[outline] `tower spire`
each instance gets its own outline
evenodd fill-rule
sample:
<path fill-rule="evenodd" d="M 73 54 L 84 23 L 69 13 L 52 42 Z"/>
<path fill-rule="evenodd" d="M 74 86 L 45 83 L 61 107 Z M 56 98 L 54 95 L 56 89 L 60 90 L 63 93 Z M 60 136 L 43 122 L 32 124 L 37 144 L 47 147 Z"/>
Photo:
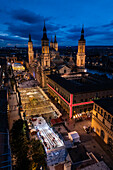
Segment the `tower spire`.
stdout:
<path fill-rule="evenodd" d="M 46 32 L 45 21 L 44 19 L 44 25 L 43 32 Z"/>
<path fill-rule="evenodd" d="M 43 36 L 42 40 L 48 40 L 46 32 L 45 21 L 44 19 L 44 23 L 43 32 Z"/>
<path fill-rule="evenodd" d="M 86 40 L 84 38 L 84 25 L 83 23 L 81 32 L 81 36 L 80 40 L 84 40 L 82 41 Z"/>
<path fill-rule="evenodd" d="M 31 35 L 29 33 L 29 42 L 33 42 L 31 40 Z"/>
<path fill-rule="evenodd" d="M 57 43 L 56 38 L 56 32 L 55 35 L 54 43 Z"/>

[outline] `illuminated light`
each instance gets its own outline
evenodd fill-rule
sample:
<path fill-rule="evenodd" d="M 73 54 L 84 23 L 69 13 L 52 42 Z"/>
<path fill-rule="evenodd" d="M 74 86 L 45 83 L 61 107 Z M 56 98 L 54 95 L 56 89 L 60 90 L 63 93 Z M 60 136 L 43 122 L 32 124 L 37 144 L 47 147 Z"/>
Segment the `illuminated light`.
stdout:
<path fill-rule="evenodd" d="M 70 94 L 70 106 L 69 104 L 70 108 L 70 118 L 72 118 L 72 110 L 73 98 L 73 94 Z"/>
<path fill-rule="evenodd" d="M 76 116 L 77 118 L 77 115 Z"/>
<path fill-rule="evenodd" d="M 47 85 L 57 94 L 69 105 L 69 104 L 57 91 L 56 93 L 56 89 L 55 91 L 48 83 Z"/>
<path fill-rule="evenodd" d="M 75 116 L 72 117 L 75 119 Z"/>
<path fill-rule="evenodd" d="M 77 106 L 90 104 L 94 103 L 94 101 L 88 101 L 90 102 L 86 102 L 74 104 L 71 106 Z"/>

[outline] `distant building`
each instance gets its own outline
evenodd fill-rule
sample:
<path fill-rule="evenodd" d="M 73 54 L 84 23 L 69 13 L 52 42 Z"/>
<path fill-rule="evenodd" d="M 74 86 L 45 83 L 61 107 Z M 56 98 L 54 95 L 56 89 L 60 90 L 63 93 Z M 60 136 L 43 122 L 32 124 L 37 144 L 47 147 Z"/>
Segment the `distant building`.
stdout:
<path fill-rule="evenodd" d="M 92 127 L 93 127 L 95 132 L 101 137 L 106 144 L 110 145 L 110 146 L 113 151 L 113 98 L 104 98 L 106 99 L 102 99 L 100 100 L 94 101 L 93 111 L 92 120 Z"/>
<path fill-rule="evenodd" d="M 25 67 L 20 63 L 13 63 L 12 65 L 12 69 L 15 71 L 25 71 Z"/>
<path fill-rule="evenodd" d="M 50 48 L 52 48 L 56 51 L 58 51 L 58 44 L 56 39 L 56 35 L 55 33 L 54 43 L 51 36 Z"/>

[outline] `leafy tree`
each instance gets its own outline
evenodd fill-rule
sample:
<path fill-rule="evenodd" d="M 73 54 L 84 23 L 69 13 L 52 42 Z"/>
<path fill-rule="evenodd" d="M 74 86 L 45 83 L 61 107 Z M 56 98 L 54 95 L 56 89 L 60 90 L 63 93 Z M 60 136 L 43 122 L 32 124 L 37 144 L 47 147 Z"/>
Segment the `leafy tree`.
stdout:
<path fill-rule="evenodd" d="M 29 169 L 30 162 L 28 158 L 28 149 L 29 149 L 28 145 L 28 141 L 26 136 L 25 125 L 24 121 L 21 119 L 20 119 L 16 121 L 15 122 L 13 125 L 11 132 L 11 148 L 12 154 L 14 154 L 16 158 L 16 168 L 17 170 L 22 169 L 26 170 Z"/>
<path fill-rule="evenodd" d="M 36 169 L 40 169 L 41 166 L 44 170 L 46 167 L 46 154 L 43 146 L 39 140 L 32 139 L 34 140 L 31 141 L 32 149 L 32 157 L 34 164 L 36 167 Z"/>
<path fill-rule="evenodd" d="M 26 121 L 20 119 L 16 121 L 15 121 L 12 128 L 11 133 L 11 149 L 12 153 L 16 158 L 16 170 L 39 170 L 41 166 L 44 169 L 46 169 L 46 154 L 43 146 L 39 140 L 32 139 L 30 142 L 26 136 L 27 132 L 26 131 L 27 128 Z"/>

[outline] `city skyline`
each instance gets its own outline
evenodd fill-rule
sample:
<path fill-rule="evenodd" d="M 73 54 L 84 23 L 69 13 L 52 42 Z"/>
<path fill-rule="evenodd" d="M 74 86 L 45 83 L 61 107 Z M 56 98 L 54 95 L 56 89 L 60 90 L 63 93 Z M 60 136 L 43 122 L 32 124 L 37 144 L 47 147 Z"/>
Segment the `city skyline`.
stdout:
<path fill-rule="evenodd" d="M 83 0 L 77 1 L 72 0 L 70 1 L 52 1 L 40 0 L 38 1 L 34 0 L 33 2 L 24 0 L 22 1 L 14 1 L 10 0 L 10 1 L 6 0 L 5 2 L 2 0 L 1 1 L 2 6 L 0 7 L 1 15 L 0 24 L 1 22 L 0 37 L 0 46 L 3 47 L 8 46 L 27 47 L 28 40 L 30 32 L 34 47 L 41 46 L 41 40 L 43 33 L 43 29 L 44 21 L 45 19 L 47 31 L 47 35 L 50 41 L 52 35 L 53 41 L 56 32 L 57 39 L 59 46 L 78 46 L 78 40 L 80 37 L 82 25 L 84 24 L 85 36 L 87 46 L 94 45 L 113 45 L 112 36 L 113 38 L 113 22 L 112 17 L 113 13 L 112 8 L 113 3 L 111 0 L 105 1 L 107 0 L 101 1 L 103 0 L 93 2 L 88 0 L 85 3 Z"/>

